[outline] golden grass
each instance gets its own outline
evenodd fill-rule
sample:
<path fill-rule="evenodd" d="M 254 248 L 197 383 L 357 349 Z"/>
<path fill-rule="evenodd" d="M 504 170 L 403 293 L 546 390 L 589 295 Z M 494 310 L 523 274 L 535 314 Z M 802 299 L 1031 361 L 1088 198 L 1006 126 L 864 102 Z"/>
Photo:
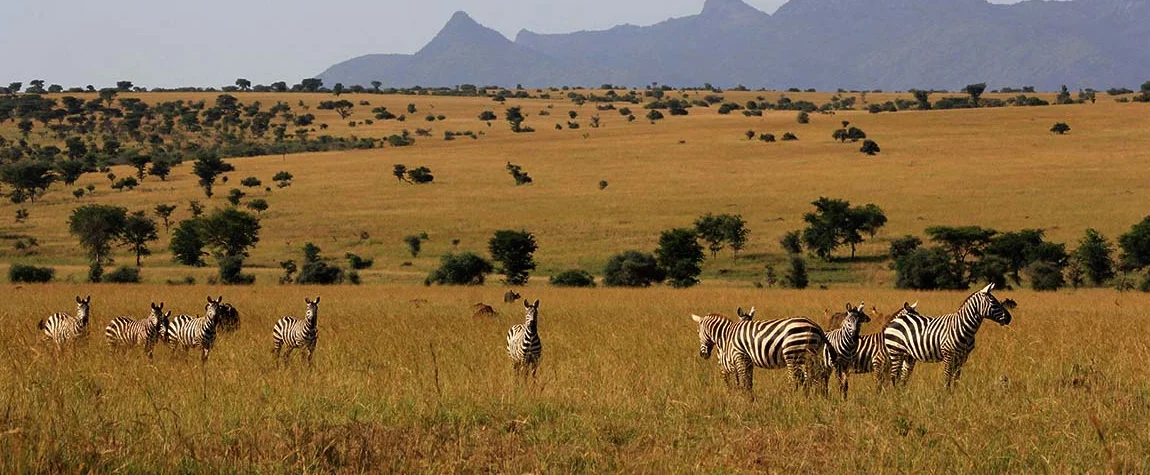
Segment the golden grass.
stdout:
<path fill-rule="evenodd" d="M 504 348 L 506 328 L 522 320 L 522 304 L 499 304 L 500 289 L 391 286 L 322 288 L 260 287 L 242 289 L 50 285 L 0 288 L 0 344 L 5 356 L 0 382 L 0 472 L 153 471 L 366 472 L 591 472 L 840 471 L 999 473 L 1040 472 L 1145 472 L 1150 448 L 1150 372 L 1147 368 L 1150 297 L 1101 290 L 1040 294 L 1024 291 L 1000 294 L 1020 301 L 1011 327 L 986 323 L 955 393 L 946 394 L 939 365 L 919 365 L 907 390 L 876 393 L 870 375 L 855 375 L 849 401 L 793 395 L 783 372 L 758 370 L 754 403 L 724 389 L 715 362 L 698 358 L 697 328 L 688 315 L 757 305 L 761 318 L 818 314 L 863 297 L 883 311 L 917 298 L 925 314 L 953 311 L 965 294 L 883 290 L 761 291 L 730 289 L 571 290 L 530 288 L 525 297 L 541 299 L 540 324 L 544 350 L 538 381 L 525 387 L 515 384 Z M 199 313 L 206 293 L 221 293 L 241 311 L 241 330 L 222 336 L 207 365 L 161 348 L 150 363 L 139 350 L 124 355 L 110 351 L 103 342 L 102 327 L 120 314 L 142 316 L 149 300 L 162 300 L 178 312 Z M 277 369 L 270 356 L 272 323 L 282 315 L 303 313 L 303 298 L 322 294 L 316 367 L 310 372 L 297 358 L 288 369 Z M 35 321 L 53 311 L 74 311 L 73 295 L 93 293 L 93 336 L 86 344 L 57 356 L 35 330 Z M 472 321 L 470 306 L 479 301 L 496 304 L 497 318 Z"/>
<path fill-rule="evenodd" d="M 412 147 L 236 159 L 229 184 L 217 184 L 217 197 L 206 201 L 187 164 L 177 167 L 167 183 L 149 177 L 133 192 L 114 192 L 101 174 L 87 175 L 79 184 L 96 183 L 97 194 L 78 201 L 60 184 L 35 204 L 0 204 L 0 216 L 12 216 L 17 208 L 28 208 L 32 216 L 24 225 L 2 220 L 2 260 L 59 265 L 62 279 L 82 279 L 86 269 L 79 247 L 66 230 L 67 216 L 77 204 L 97 202 L 148 210 L 158 203 L 180 204 L 176 219 L 186 218 L 189 199 L 220 207 L 228 190 L 246 176 L 258 176 L 267 186 L 273 173 L 286 169 L 297 177 L 292 187 L 267 193 L 257 189 L 248 196 L 267 198 L 272 208 L 263 215 L 261 241 L 248 263 L 264 283 L 275 282 L 279 260 L 299 258 L 301 245 L 312 240 L 333 258 L 351 252 L 376 259 L 376 268 L 363 274 L 366 282 L 418 283 L 459 238 L 459 250 L 485 251 L 487 240 L 496 229 L 524 228 L 537 234 L 540 276 L 576 267 L 598 273 L 610 255 L 628 249 L 652 250 L 661 229 L 691 225 L 694 218 L 706 212 L 743 214 L 753 234 L 742 259 L 732 259 L 728 251 L 705 264 L 705 283 L 759 278 L 764 264 L 783 259 L 777 241 L 786 231 L 799 229 L 810 202 L 822 195 L 881 205 L 891 220 L 878 236 L 858 249 L 863 256 L 882 255 L 891 237 L 921 233 L 926 226 L 975 224 L 1006 230 L 1043 227 L 1052 239 L 1073 244 L 1089 226 L 1114 239 L 1146 214 L 1148 168 L 1150 115 L 1145 104 L 1117 104 L 1107 98 L 1086 105 L 871 114 L 862 111 L 812 116 L 811 124 L 797 125 L 794 112 L 768 112 L 761 118 L 718 115 L 714 108 L 694 108 L 688 117 L 670 117 L 653 126 L 642 119 L 629 124 L 616 111 L 600 111 L 604 128 L 587 128 L 594 105 L 576 106 L 565 99 L 509 101 L 505 106 L 486 99 L 415 96 L 344 95 L 353 102 L 368 100 L 372 106 L 357 106 L 353 120 L 369 118 L 369 109 L 382 104 L 399 114 L 412 101 L 421 110 L 405 123 L 390 121 L 351 129 L 332 112 L 314 108 L 331 94 L 237 94 L 243 103 L 287 101 L 298 114 L 302 99 L 329 129 L 315 134 L 378 136 L 428 126 L 434 133 Z M 847 267 L 817 265 L 815 284 L 889 286 L 893 278 L 884 261 Z M 162 233 L 154 255 L 145 259 L 145 278 L 157 282 L 186 275 L 207 276 L 211 271 L 177 267 L 166 251 L 167 233 Z M 839 144 L 829 137 L 843 119 L 864 129 L 884 150 L 874 159 L 858 153 L 858 144 Z M 501 118 L 489 127 L 475 118 L 483 109 L 499 113 L 511 104 L 523 105 L 536 134 L 512 134 Z M 390 173 L 393 163 L 431 167 L 437 179 L 432 186 L 400 184 Z M 746 130 L 775 133 L 795 132 L 800 141 L 769 144 L 744 139 Z M 418 258 L 408 256 L 402 236 L 426 231 L 431 238 Z M 516 187 L 504 167 L 508 160 L 521 165 L 536 180 L 532 186 Z M 35 236 L 42 246 L 38 254 L 26 257 L 9 247 L 18 236 Z M 215 94 L 144 93 L 145 101 L 214 99 Z M 554 131 L 554 123 L 566 123 L 568 110 L 578 110 L 583 129 Z M 442 141 L 445 130 L 482 130 L 482 138 Z M 774 102 L 780 93 L 727 92 L 727 98 L 741 103 L 761 94 Z M 1057 137 L 1047 131 L 1057 120 L 1071 123 L 1071 134 Z M 786 94 L 823 103 L 829 93 Z M 423 122 L 425 111 L 447 115 L 446 122 Z M 869 94 L 869 102 L 890 100 L 895 94 Z M 133 173 L 126 167 L 115 167 L 118 177 Z M 125 264 L 132 259 L 121 249 L 117 258 Z M 611 183 L 603 192 L 596 186 L 601 179 Z"/>

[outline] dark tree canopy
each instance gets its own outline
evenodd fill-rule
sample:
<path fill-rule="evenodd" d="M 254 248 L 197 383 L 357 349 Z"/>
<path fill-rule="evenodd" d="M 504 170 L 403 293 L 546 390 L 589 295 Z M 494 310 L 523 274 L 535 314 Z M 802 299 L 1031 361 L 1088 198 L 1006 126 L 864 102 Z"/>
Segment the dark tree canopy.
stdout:
<path fill-rule="evenodd" d="M 659 240 L 659 244 L 655 251 L 656 260 L 665 272 L 672 286 L 678 288 L 692 287 L 698 283 L 697 277 L 701 272 L 700 264 L 705 258 L 702 246 L 698 243 L 695 230 L 687 228 L 678 228 L 662 232 Z"/>
<path fill-rule="evenodd" d="M 1123 252 L 1121 260 L 1123 269 L 1133 270 L 1142 269 L 1150 265 L 1150 216 L 1146 216 L 1140 223 L 1133 225 L 1130 231 L 1120 236 L 1119 241 L 1119 245 Z"/>
<path fill-rule="evenodd" d="M 666 272 L 661 268 L 653 255 L 634 250 L 630 250 L 612 257 L 605 266 L 604 273 L 604 284 L 609 287 L 648 287 L 653 284 L 663 282 L 666 277 Z"/>
<path fill-rule="evenodd" d="M 525 285 L 528 281 L 530 272 L 536 268 L 536 264 L 533 258 L 533 254 L 538 248 L 534 235 L 526 231 L 499 230 L 495 233 L 488 243 L 490 253 L 493 260 L 501 264 L 500 272 L 504 275 L 507 284 L 517 286 Z"/>
<path fill-rule="evenodd" d="M 199 228 L 202 224 L 202 219 L 191 219 L 189 220 L 181 221 L 173 231 L 169 247 L 173 255 L 173 260 L 184 265 L 196 267 L 201 267 L 205 265 L 204 258 L 205 254 L 204 250 L 205 244 L 202 238 L 202 232 Z"/>
<path fill-rule="evenodd" d="M 994 237 L 997 231 L 976 226 L 954 227 L 946 226 L 933 226 L 925 230 L 931 241 L 939 245 L 948 257 L 952 278 L 955 283 L 955 288 L 965 288 L 971 280 L 968 271 L 971 264 L 970 259 L 982 256 Z"/>
<path fill-rule="evenodd" d="M 91 204 L 74 209 L 69 219 L 69 232 L 78 238 L 80 246 L 86 250 L 91 260 L 93 271 L 98 271 L 103 265 L 112 263 L 111 252 L 111 246 L 114 241 L 120 238 L 123 234 L 127 219 L 127 209 L 120 207 L 107 205 Z M 96 277 L 96 282 L 102 272 L 94 272 L 90 275 Z"/>
<path fill-rule="evenodd" d="M 129 215 L 126 220 L 123 232 L 120 238 L 123 244 L 133 251 L 136 256 L 136 267 L 141 266 L 141 256 L 150 255 L 151 253 L 147 243 L 158 240 L 157 227 L 156 223 L 145 215 L 143 211 L 139 211 Z"/>
<path fill-rule="evenodd" d="M 1109 240 L 1095 229 L 1087 229 L 1083 238 L 1079 243 L 1078 247 L 1073 254 L 1073 264 L 1081 270 L 1094 286 L 1101 286 L 1114 278 L 1115 274 L 1113 258 L 1114 246 Z"/>
<path fill-rule="evenodd" d="M 199 184 L 204 190 L 206 196 L 210 198 L 213 194 L 213 187 L 218 176 L 227 172 L 234 171 L 234 166 L 229 163 L 225 162 L 216 154 L 211 153 L 200 155 L 193 165 L 193 172 L 199 179 Z"/>
<path fill-rule="evenodd" d="M 494 271 L 492 264 L 473 252 L 465 252 L 460 254 L 447 254 L 441 257 L 441 265 L 425 279 L 425 285 L 437 284 L 442 285 L 483 285 L 486 275 Z"/>
<path fill-rule="evenodd" d="M 879 207 L 873 204 L 855 207 L 851 207 L 849 202 L 844 200 L 821 197 L 812 203 L 816 211 L 804 214 L 804 220 L 809 225 L 803 232 L 803 242 L 808 250 L 825 260 L 829 260 L 835 249 L 844 245 L 851 246 L 851 257 L 854 258 L 856 246 L 865 241 L 861 233 L 865 232 L 872 236 L 886 223 L 886 216 Z"/>

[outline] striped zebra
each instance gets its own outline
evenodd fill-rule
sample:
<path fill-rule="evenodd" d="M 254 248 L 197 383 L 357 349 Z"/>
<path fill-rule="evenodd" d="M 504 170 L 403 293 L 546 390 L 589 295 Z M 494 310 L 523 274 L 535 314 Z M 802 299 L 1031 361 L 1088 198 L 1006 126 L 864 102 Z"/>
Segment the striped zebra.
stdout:
<path fill-rule="evenodd" d="M 305 316 L 303 321 L 292 316 L 286 316 L 277 321 L 273 328 L 273 354 L 278 361 L 281 350 L 285 345 L 288 349 L 282 358 L 285 365 L 289 362 L 292 351 L 296 348 L 303 347 L 307 353 L 306 357 L 309 367 L 312 366 L 312 359 L 318 338 L 318 306 L 321 298 L 317 296 L 314 300 L 305 298 L 306 308 Z"/>
<path fill-rule="evenodd" d="M 153 349 L 157 341 L 161 341 L 165 339 L 169 319 L 172 311 L 163 312 L 164 303 L 158 304 L 150 303 L 151 310 L 150 314 L 146 319 L 134 320 L 128 317 L 119 317 L 112 320 L 105 330 L 105 336 L 112 348 L 122 348 L 143 345 L 150 360 L 153 356 Z"/>
<path fill-rule="evenodd" d="M 884 331 L 884 341 L 890 360 L 891 381 L 906 385 L 917 361 L 944 363 L 944 373 L 947 390 L 960 377 L 962 367 L 975 345 L 975 336 L 984 319 L 989 319 L 1004 326 L 1011 324 L 1012 316 L 991 293 L 993 283 L 970 295 L 962 304 L 957 313 L 934 317 L 903 314 L 894 319 Z"/>
<path fill-rule="evenodd" d="M 740 309 L 740 322 L 731 322 L 721 317 L 692 315 L 692 320 L 699 324 L 700 354 L 703 358 L 709 358 L 714 347 L 719 347 L 720 363 L 726 371 L 733 372 L 737 385 L 746 390 L 753 400 L 753 367 L 772 369 L 787 368 L 796 389 L 801 385 L 807 390 L 817 368 L 809 365 L 822 355 L 823 348 L 827 343 L 826 336 L 818 325 L 806 318 L 793 318 L 765 321 L 751 321 L 753 314 L 743 314 Z M 837 359 L 837 355 L 832 350 L 830 357 Z"/>
<path fill-rule="evenodd" d="M 525 381 L 529 373 L 534 378 L 541 357 L 542 347 L 537 325 L 539 302 L 538 298 L 531 304 L 524 298 L 525 316 L 525 323 L 512 326 L 507 335 L 507 352 L 513 363 L 513 369 L 516 375 L 522 375 Z"/>
<path fill-rule="evenodd" d="M 854 369 L 860 344 L 860 333 L 862 324 L 870 321 L 870 317 L 865 312 L 865 304 L 861 301 L 857 308 L 848 303 L 846 305 L 845 315 L 839 328 L 826 333 L 826 337 L 829 343 L 823 347 L 823 357 L 824 369 L 821 373 L 821 383 L 826 385 L 832 372 L 837 375 L 839 382 L 839 388 L 844 399 L 847 398 L 849 383 L 849 373 Z M 837 354 L 838 358 L 832 357 L 832 352 Z"/>
<path fill-rule="evenodd" d="M 89 321 L 91 296 L 84 298 L 76 297 L 77 308 L 75 317 L 63 312 L 59 312 L 39 321 L 36 327 L 41 331 L 59 348 L 68 342 L 86 335 Z"/>
<path fill-rule="evenodd" d="M 885 327 L 874 333 L 860 336 L 858 347 L 853 363 L 853 373 L 857 374 L 874 373 L 876 381 L 876 389 L 881 390 L 885 382 L 890 375 L 889 368 L 889 361 L 883 335 Z M 888 318 L 892 319 L 904 314 L 917 315 L 917 303 L 909 304 L 904 302 L 904 307 Z"/>
<path fill-rule="evenodd" d="M 206 362 L 215 342 L 217 321 L 222 300 L 222 295 L 214 300 L 208 295 L 204 316 L 200 317 L 195 317 L 188 315 L 181 315 L 169 321 L 166 333 L 167 340 L 173 351 L 180 346 L 186 351 L 192 348 L 201 348 L 202 352 L 201 361 Z"/>
<path fill-rule="evenodd" d="M 731 377 L 736 374 L 732 360 L 727 357 L 728 355 L 722 344 L 712 344 L 720 367 L 720 373 L 727 387 L 731 388 Z M 729 318 L 722 314 L 716 313 L 710 313 L 701 317 L 692 313 L 692 319 L 697 322 L 701 322 L 704 319 L 711 319 L 712 324 L 717 327 L 710 333 L 720 335 L 725 334 L 729 327 L 734 324 Z M 740 306 L 737 311 L 741 321 L 748 321 L 752 320 L 755 312 L 754 306 L 748 313 L 743 313 Z M 703 357 L 706 359 L 710 357 L 710 348 Z M 736 387 L 742 385 L 737 378 L 735 382 Z"/>

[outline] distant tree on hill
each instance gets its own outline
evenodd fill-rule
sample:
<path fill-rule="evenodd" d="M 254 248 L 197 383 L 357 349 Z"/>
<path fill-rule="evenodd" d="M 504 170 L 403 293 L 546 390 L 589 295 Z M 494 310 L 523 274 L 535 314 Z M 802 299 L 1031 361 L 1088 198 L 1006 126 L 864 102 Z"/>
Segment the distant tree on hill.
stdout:
<path fill-rule="evenodd" d="M 154 214 L 161 219 L 166 232 L 169 231 L 171 222 L 170 220 L 173 213 L 176 209 L 176 205 L 162 204 L 157 204 L 154 209 Z"/>
<path fill-rule="evenodd" d="M 161 158 L 153 160 L 153 161 L 147 174 L 160 178 L 161 181 L 166 181 L 166 178 L 170 175 L 171 169 L 171 163 L 166 159 Z"/>
<path fill-rule="evenodd" d="M 530 272 L 536 268 L 536 264 L 533 258 L 533 254 L 538 248 L 534 235 L 526 231 L 500 230 L 495 233 L 488 243 L 490 253 L 493 260 L 501 264 L 500 272 L 505 275 L 505 280 L 508 285 L 519 286 L 527 284 Z"/>
<path fill-rule="evenodd" d="M 1051 132 L 1059 135 L 1063 135 L 1071 130 L 1070 126 L 1063 122 L 1059 122 L 1055 124 L 1050 130 Z"/>
<path fill-rule="evenodd" d="M 979 106 L 981 98 L 987 87 L 987 83 L 979 83 L 975 84 L 970 84 L 963 88 L 962 92 L 963 92 L 969 95 L 974 108 L 980 107 Z"/>
<path fill-rule="evenodd" d="M 808 250 L 824 260 L 829 260 L 834 250 L 844 245 L 851 246 L 851 258 L 854 259 L 856 246 L 864 241 L 861 233 L 865 232 L 873 236 L 874 232 L 886 223 L 886 218 L 881 209 L 873 204 L 851 207 L 849 201 L 822 197 L 811 203 L 816 211 L 804 214 L 804 219 L 809 225 L 803 232 L 803 242 Z"/>
<path fill-rule="evenodd" d="M 661 268 L 653 255 L 634 250 L 630 250 L 609 259 L 604 269 L 604 285 L 611 287 L 648 287 L 655 283 L 663 282 L 666 277 L 665 271 Z"/>
<path fill-rule="evenodd" d="M 207 197 L 211 198 L 213 194 L 213 187 L 217 178 L 224 173 L 234 170 L 234 166 L 220 159 L 219 155 L 212 153 L 207 153 L 200 156 L 194 163 L 193 168 L 193 172 L 199 179 L 199 184 L 203 189 Z"/>
<path fill-rule="evenodd" d="M 111 244 L 122 236 L 127 219 L 127 212 L 125 208 L 107 205 L 92 204 L 79 207 L 74 209 L 69 219 L 69 233 L 78 238 L 80 246 L 86 250 L 91 260 L 89 275 L 89 281 L 95 283 L 100 282 L 103 272 L 103 266 L 112 263 Z"/>
<path fill-rule="evenodd" d="M 860 152 L 865 154 L 869 156 L 873 156 L 882 151 L 881 150 L 878 144 L 875 141 L 867 139 L 869 140 L 865 140 L 861 148 L 860 147 Z"/>
<path fill-rule="evenodd" d="M 245 91 L 250 91 L 252 83 L 249 79 L 239 78 L 235 80 L 235 84 L 240 90 Z"/>
<path fill-rule="evenodd" d="M 704 259 L 703 247 L 696 241 L 696 232 L 692 229 L 682 228 L 663 231 L 659 240 L 659 245 L 654 252 L 660 267 L 664 270 L 673 287 L 680 288 L 690 287 L 699 283 L 697 278 L 701 271 L 699 265 Z"/>
<path fill-rule="evenodd" d="M 141 267 L 141 256 L 152 254 L 147 244 L 158 239 L 156 223 L 145 215 L 143 211 L 138 211 L 127 216 L 120 238 L 124 245 L 130 248 L 134 253 L 136 257 L 136 266 Z"/>
<path fill-rule="evenodd" d="M 930 91 L 918 90 L 913 90 L 912 92 L 918 104 L 918 108 L 921 110 L 931 110 L 931 104 L 929 100 Z"/>
<path fill-rule="evenodd" d="M 800 111 L 798 114 L 796 119 L 798 124 L 808 124 L 810 120 L 809 115 L 806 111 Z"/>

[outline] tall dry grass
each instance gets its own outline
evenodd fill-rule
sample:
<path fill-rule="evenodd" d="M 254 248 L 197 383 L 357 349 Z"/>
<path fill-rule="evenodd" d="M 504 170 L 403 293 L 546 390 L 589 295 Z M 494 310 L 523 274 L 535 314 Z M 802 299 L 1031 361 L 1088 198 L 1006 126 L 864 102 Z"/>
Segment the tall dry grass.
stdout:
<path fill-rule="evenodd" d="M 1150 296 L 1099 290 L 1041 294 L 1024 291 L 999 293 L 1020 302 L 1009 328 L 987 322 L 955 392 L 946 393 L 939 365 L 920 364 L 907 390 L 876 392 L 870 375 L 855 375 L 849 401 L 794 395 L 782 373 L 759 370 L 754 403 L 724 389 L 715 362 L 698 358 L 697 328 L 688 315 L 757 305 L 761 318 L 803 315 L 821 318 L 821 310 L 863 299 L 883 310 L 917 299 L 924 314 L 952 312 L 965 296 L 960 293 L 916 293 L 888 290 L 762 291 L 730 289 L 568 290 L 529 287 L 523 295 L 541 299 L 540 326 L 544 349 L 538 380 L 525 386 L 515 383 L 504 347 L 506 328 L 522 319 L 522 304 L 502 304 L 498 288 L 353 287 L 265 287 L 249 288 L 78 286 L 0 286 L 0 362 L 0 472 L 300 471 L 319 472 L 584 472 L 851 471 L 976 473 L 1150 471 L 1150 372 L 1147 368 Z M 235 333 L 222 335 L 208 363 L 160 348 L 151 362 L 138 350 L 121 355 L 105 347 L 101 328 L 117 315 L 144 316 L 149 301 L 164 301 L 177 312 L 199 313 L 208 294 L 221 294 L 240 309 L 243 326 Z M 322 294 L 319 346 L 313 371 L 296 359 L 288 369 L 278 369 L 271 356 L 271 324 L 282 315 L 304 312 L 304 298 Z M 35 331 L 35 321 L 53 311 L 73 311 L 72 296 L 93 293 L 93 337 L 57 356 Z M 470 306 L 480 301 L 495 305 L 497 318 L 473 321 Z"/>

